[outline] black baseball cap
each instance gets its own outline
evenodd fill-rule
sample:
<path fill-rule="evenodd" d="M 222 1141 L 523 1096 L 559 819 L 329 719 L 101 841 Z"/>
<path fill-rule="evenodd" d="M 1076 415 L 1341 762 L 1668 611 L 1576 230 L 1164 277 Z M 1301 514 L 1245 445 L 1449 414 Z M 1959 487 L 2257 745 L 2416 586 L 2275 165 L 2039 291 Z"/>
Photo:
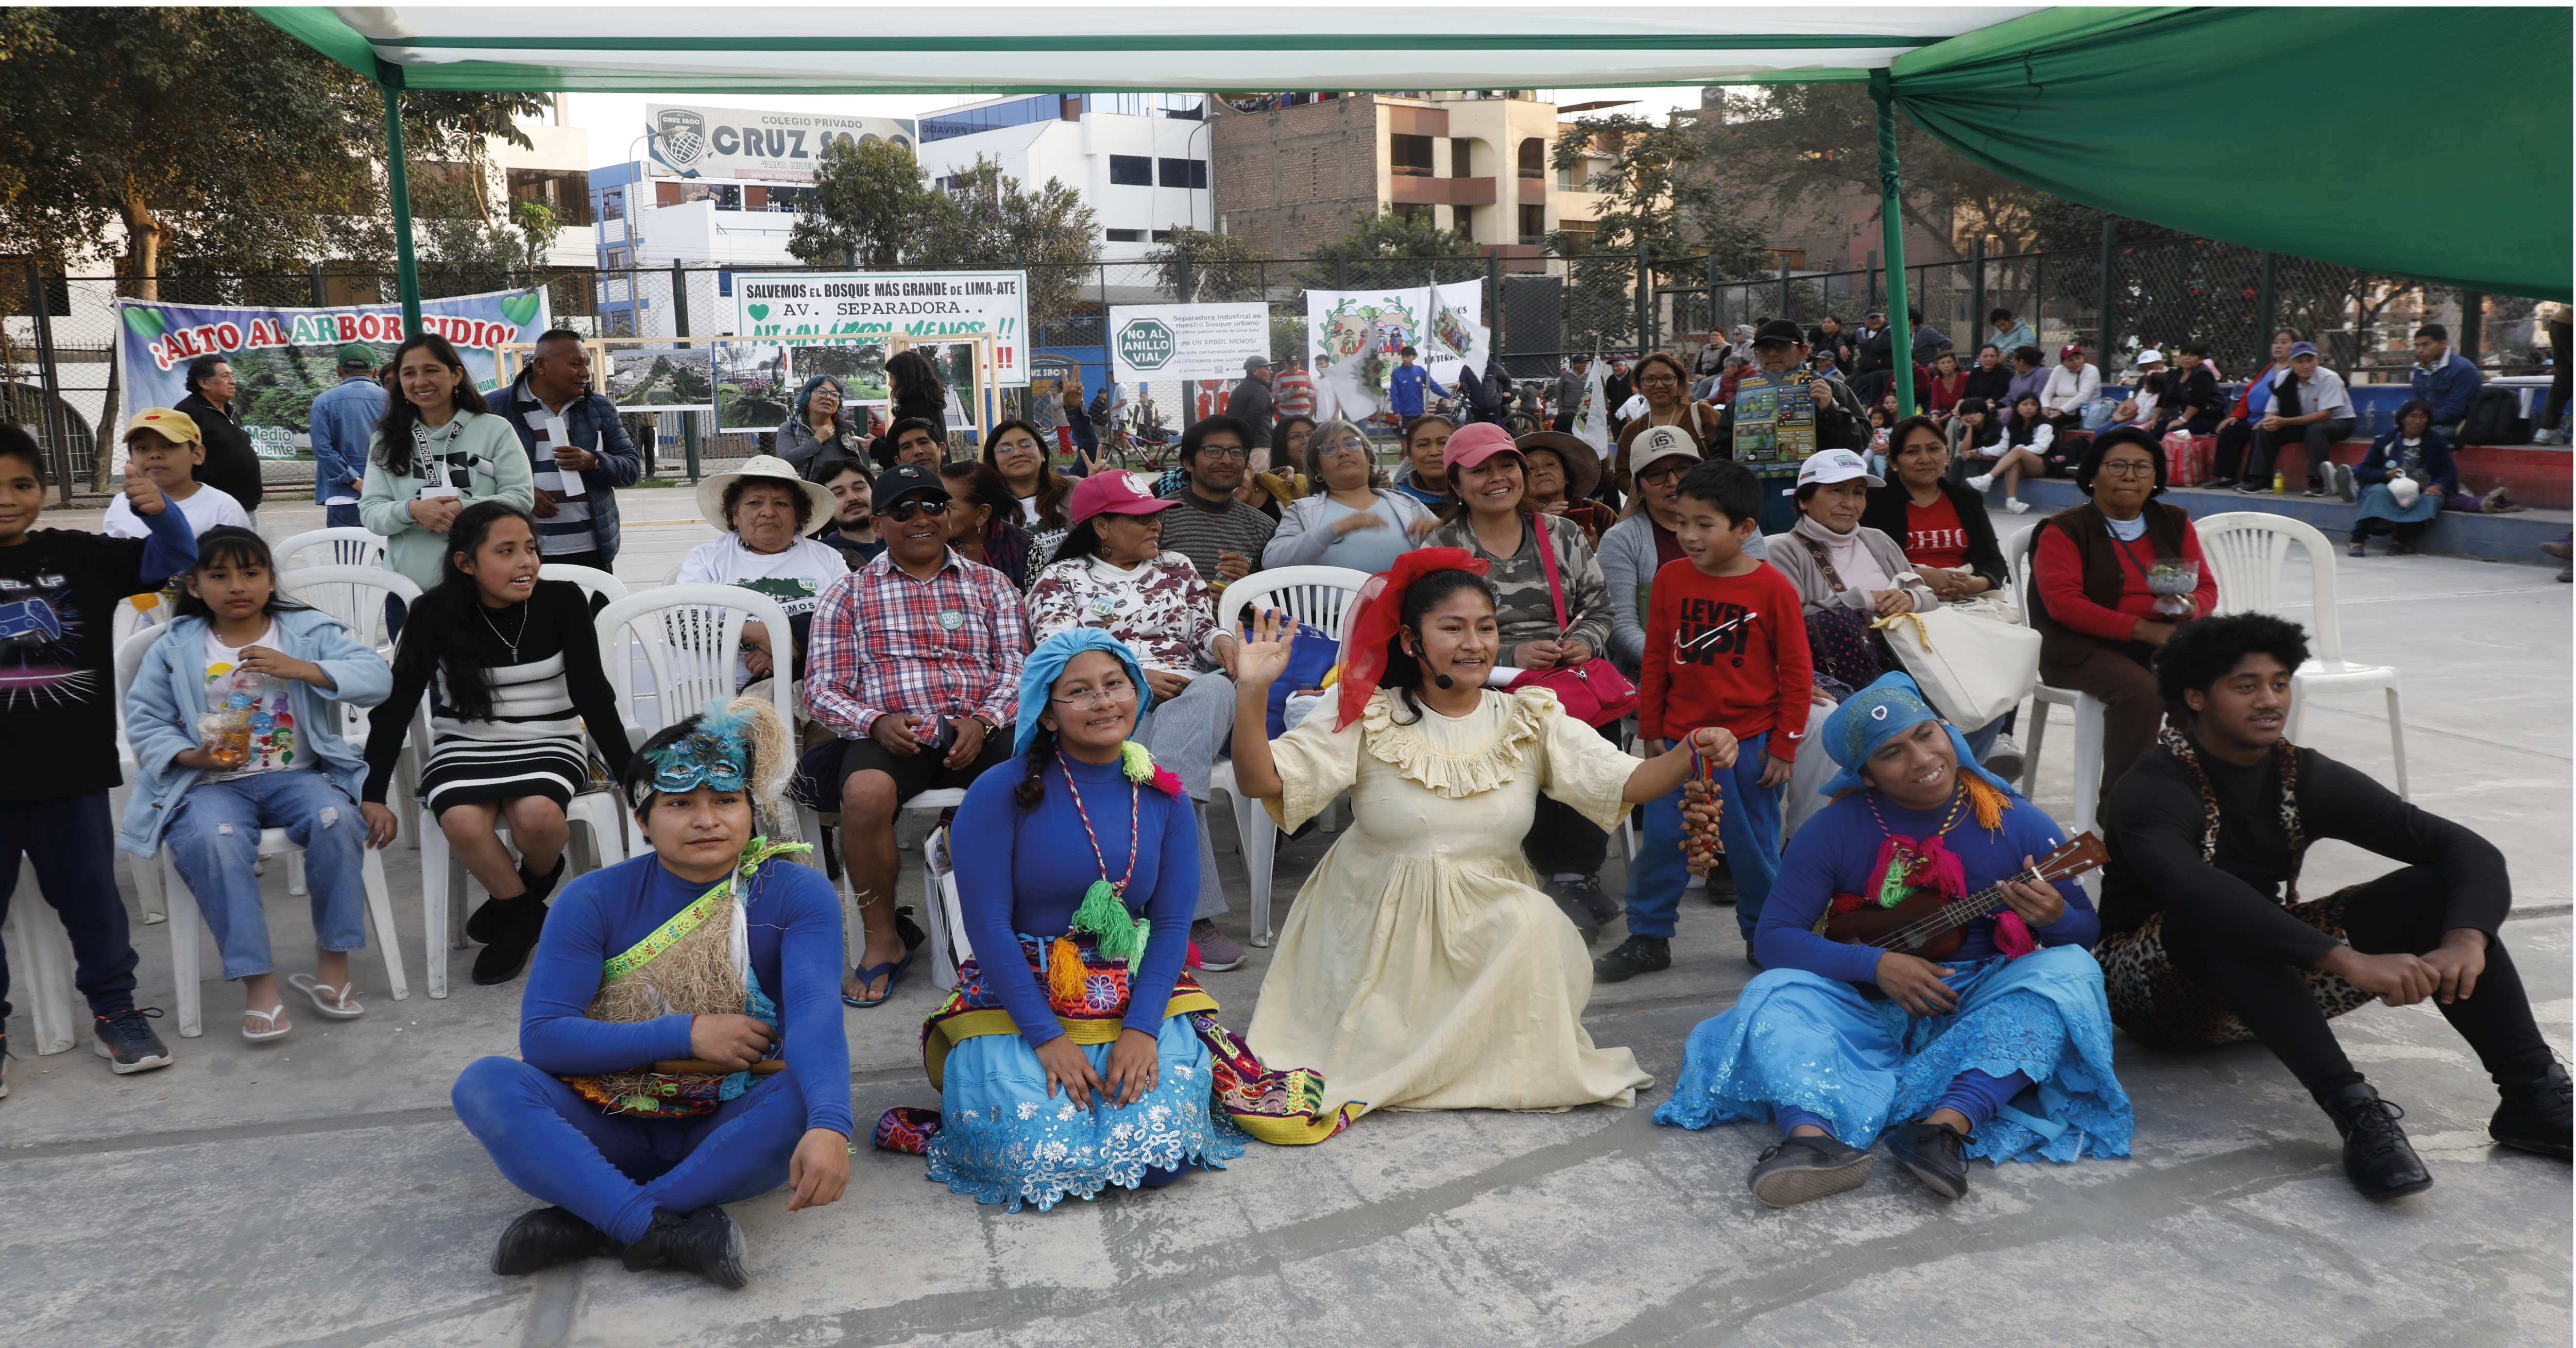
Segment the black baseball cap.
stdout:
<path fill-rule="evenodd" d="M 1754 335 L 1753 344 L 1757 347 L 1770 342 L 1781 342 L 1793 344 L 1805 343 L 1806 336 L 1795 322 L 1787 319 L 1773 319 L 1764 323 Z"/>
<path fill-rule="evenodd" d="M 881 511 L 908 494 L 925 492 L 947 497 L 947 488 L 935 471 L 916 464 L 901 464 L 886 470 L 875 479 L 873 495 L 875 509 Z"/>

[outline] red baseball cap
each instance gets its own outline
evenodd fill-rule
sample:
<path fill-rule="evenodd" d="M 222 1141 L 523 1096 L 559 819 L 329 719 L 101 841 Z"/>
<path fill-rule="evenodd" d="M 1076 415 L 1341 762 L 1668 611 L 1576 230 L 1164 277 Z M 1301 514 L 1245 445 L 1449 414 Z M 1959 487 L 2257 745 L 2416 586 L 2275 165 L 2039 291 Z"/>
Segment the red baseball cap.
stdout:
<path fill-rule="evenodd" d="M 1115 470 L 1095 473 L 1083 479 L 1070 495 L 1069 520 L 1074 526 L 1098 514 L 1146 515 L 1170 508 L 1177 502 L 1155 498 L 1151 489 L 1151 480 L 1140 474 Z"/>
<path fill-rule="evenodd" d="M 1480 464 L 1498 453 L 1518 453 L 1518 448 L 1512 435 L 1500 425 L 1479 422 L 1459 429 L 1447 441 L 1444 450 L 1443 464 L 1446 469 Z"/>
<path fill-rule="evenodd" d="M 2061 358 L 2071 355 L 2084 355 L 2084 349 L 2081 344 L 2071 343 L 2061 348 L 2059 353 Z"/>

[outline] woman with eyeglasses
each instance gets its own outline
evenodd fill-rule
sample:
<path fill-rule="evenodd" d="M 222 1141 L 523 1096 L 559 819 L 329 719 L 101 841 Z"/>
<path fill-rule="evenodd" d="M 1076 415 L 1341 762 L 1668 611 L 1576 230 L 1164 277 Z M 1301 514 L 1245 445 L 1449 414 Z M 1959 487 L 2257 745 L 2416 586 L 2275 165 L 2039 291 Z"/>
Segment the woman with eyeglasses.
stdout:
<path fill-rule="evenodd" d="M 1317 484 L 1316 495 L 1283 503 L 1278 527 L 1263 551 L 1262 566 L 1331 565 L 1373 574 L 1386 569 L 1439 523 L 1414 496 L 1396 489 L 1371 487 L 1372 451 L 1366 437 L 1355 423 L 1336 419 L 1317 426 L 1305 439 L 1305 466 L 1310 481 Z"/>
<path fill-rule="evenodd" d="M 1674 425 L 1690 436 L 1703 457 L 1718 430 L 1719 414 L 1711 407 L 1687 397 L 1688 376 L 1679 358 L 1663 352 L 1651 352 L 1640 361 L 1635 370 L 1636 391 L 1646 399 L 1647 409 L 1621 429 L 1611 471 L 1612 484 L 1622 496 L 1632 488 L 1629 459 L 1634 440 L 1649 427 Z"/>
<path fill-rule="evenodd" d="M 1107 470 L 1084 481 L 1071 496 L 1071 527 L 1054 561 L 1039 572 L 1027 587 L 1026 609 L 1031 642 L 1086 628 L 1103 631 L 1136 654 L 1153 700 L 1134 737 L 1177 775 L 1193 801 L 1205 804 L 1215 757 L 1231 732 L 1236 691 L 1229 677 L 1238 642 L 1215 622 L 1215 592 L 1184 555 L 1163 548 L 1161 512 L 1181 503 L 1153 496 L 1140 475 Z M 1211 919 L 1226 909 L 1203 828 L 1199 842 L 1202 864 L 1190 938 L 1200 944 L 1204 968 L 1218 972 L 1239 966 L 1245 956 Z"/>
<path fill-rule="evenodd" d="M 2218 600 L 2217 588 L 2190 517 L 2182 508 L 2151 499 L 2165 490 L 2166 467 L 2160 442 L 2144 430 L 2124 427 L 2095 437 L 2072 477 L 2090 501 L 2050 517 L 2038 530 L 2031 566 L 2030 621 L 2043 635 L 2039 676 L 2048 685 L 2087 692 L 2105 702 L 2105 732 L 2100 783 L 2078 783 L 2077 789 L 2107 791 L 2153 744 L 2164 713 L 2152 667 L 2153 654 L 2177 631 L 2180 623 L 2209 615 Z M 2198 571 L 2187 619 L 2158 611 L 2158 588 L 2180 583 L 2171 570 L 2151 584 L 2159 566 L 2186 562 Z"/>

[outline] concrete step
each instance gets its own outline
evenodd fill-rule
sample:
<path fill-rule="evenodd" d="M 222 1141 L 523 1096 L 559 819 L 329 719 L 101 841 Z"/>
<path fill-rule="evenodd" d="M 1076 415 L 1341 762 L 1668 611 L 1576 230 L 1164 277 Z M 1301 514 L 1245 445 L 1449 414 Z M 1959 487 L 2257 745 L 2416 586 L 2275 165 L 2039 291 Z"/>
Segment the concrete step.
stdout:
<path fill-rule="evenodd" d="M 2556 568 L 2566 564 L 2540 553 L 2538 544 L 2569 537 L 2573 515 L 2566 509 L 2533 509 L 2504 514 L 2441 513 L 2417 543 L 2428 553 Z M 2339 545 L 2348 540 L 2357 507 L 2336 499 L 2246 494 L 2230 489 L 2170 488 L 2161 499 L 2184 509 L 2194 518 L 2239 511 L 2263 511 L 2291 517 L 2314 526 Z M 2060 510 L 2082 504 L 2085 499 L 2070 479 L 2048 479 L 2021 483 L 2018 496 L 2033 508 L 2017 519 L 2033 524 Z M 2003 498 L 2000 489 L 1987 493 L 1989 509 L 2001 511 Z"/>

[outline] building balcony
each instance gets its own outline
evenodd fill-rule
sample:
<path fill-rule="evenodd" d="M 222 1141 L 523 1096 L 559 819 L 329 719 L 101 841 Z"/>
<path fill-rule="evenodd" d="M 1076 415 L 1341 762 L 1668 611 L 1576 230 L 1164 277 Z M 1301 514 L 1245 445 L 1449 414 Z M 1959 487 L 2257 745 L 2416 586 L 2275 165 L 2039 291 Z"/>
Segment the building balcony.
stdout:
<path fill-rule="evenodd" d="M 1429 178 L 1393 175 L 1390 180 L 1390 199 L 1393 204 L 1419 204 L 1465 206 L 1485 206 L 1494 204 L 1498 198 L 1496 180 L 1491 177 L 1449 178 Z"/>

